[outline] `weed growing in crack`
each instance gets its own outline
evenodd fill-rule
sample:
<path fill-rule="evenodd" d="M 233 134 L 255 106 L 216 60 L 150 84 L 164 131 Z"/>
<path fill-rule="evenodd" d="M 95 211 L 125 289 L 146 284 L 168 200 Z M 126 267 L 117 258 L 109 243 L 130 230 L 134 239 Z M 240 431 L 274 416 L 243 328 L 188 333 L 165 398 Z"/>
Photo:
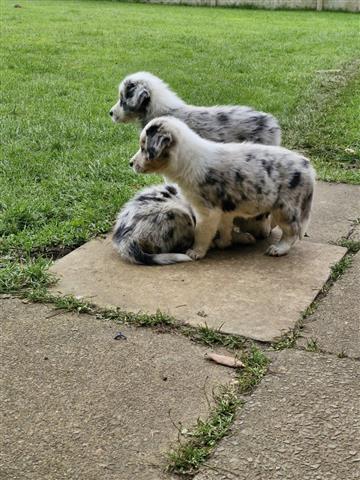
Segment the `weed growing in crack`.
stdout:
<path fill-rule="evenodd" d="M 321 299 L 325 297 L 334 283 L 339 279 L 352 264 L 352 254 L 346 254 L 341 260 L 331 267 L 331 270 L 329 278 L 312 303 L 302 312 L 301 317 L 296 326 L 292 331 L 284 335 L 276 342 L 272 344 L 272 348 L 278 351 L 295 347 L 298 339 L 301 335 L 301 331 L 304 326 L 304 320 L 315 313 L 320 303 Z M 305 350 L 312 351 L 319 351 L 315 344 L 308 344 Z"/>
<path fill-rule="evenodd" d="M 268 368 L 269 360 L 266 356 L 261 350 L 254 346 L 253 346 L 249 353 L 244 353 L 241 359 L 245 366 L 244 368 L 238 370 L 238 374 L 237 379 L 238 389 L 239 393 L 244 394 L 252 393 L 251 392 L 258 384 L 261 380 L 265 374 Z"/>
<path fill-rule="evenodd" d="M 331 271 L 330 278 L 331 282 L 336 282 L 345 272 L 351 265 L 352 263 L 352 256 L 350 255 L 345 255 L 341 260 L 331 267 Z"/>
<path fill-rule="evenodd" d="M 348 358 L 348 356 L 343 349 L 342 351 L 337 354 L 337 357 L 340 358 Z"/>
<path fill-rule="evenodd" d="M 299 333 L 295 328 L 294 331 L 292 331 L 284 335 L 276 342 L 272 344 L 272 348 L 277 351 L 280 351 L 285 349 L 294 348 L 296 344 L 296 342 L 299 337 Z"/>
<path fill-rule="evenodd" d="M 321 350 L 319 346 L 318 347 L 317 339 L 309 339 L 306 346 L 306 350 L 310 352 L 320 352 Z"/>
<path fill-rule="evenodd" d="M 199 419 L 193 429 L 189 431 L 182 429 L 179 430 L 183 443 L 181 443 L 168 454 L 169 462 L 167 469 L 170 472 L 181 474 L 192 474 L 196 472 L 210 454 L 217 442 L 224 437 L 233 421 L 235 415 L 236 409 L 241 403 L 240 399 L 236 395 L 235 389 L 232 385 L 231 387 L 221 387 L 214 397 L 215 404 L 210 413 L 209 419 L 203 420 Z"/>
<path fill-rule="evenodd" d="M 55 309 L 67 312 L 72 312 L 97 315 L 96 318 L 110 320 L 122 324 L 124 323 L 135 326 L 142 327 L 157 328 L 161 327 L 168 331 L 175 331 L 197 343 L 211 347 L 214 346 L 221 346 L 233 350 L 240 350 L 250 345 L 249 341 L 242 337 L 223 333 L 218 329 L 213 329 L 206 325 L 205 326 L 193 327 L 185 325 L 169 315 L 159 311 L 154 314 L 137 313 L 124 311 L 118 308 L 110 309 L 103 309 L 98 307 L 85 299 L 74 297 L 73 295 L 57 296 L 52 294 L 47 291 L 46 286 L 45 287 L 24 290 L 20 296 L 37 303 L 45 303 L 52 304 Z"/>
<path fill-rule="evenodd" d="M 353 240 L 345 238 L 343 238 L 335 242 L 333 244 L 344 247 L 348 250 L 349 253 L 355 254 L 360 251 L 360 241 Z"/>
<path fill-rule="evenodd" d="M 263 352 L 256 347 L 252 347 L 250 351 L 242 355 L 241 359 L 245 366 L 238 370 L 236 381 L 230 386 L 220 388 L 218 392 L 214 397 L 215 406 L 213 407 L 207 420 L 198 420 L 194 428 L 190 430 L 179 429 L 180 436 L 179 443 L 168 455 L 169 463 L 167 469 L 170 472 L 181 474 L 195 474 L 208 457 L 219 440 L 226 435 L 234 419 L 238 407 L 242 406 L 244 402 L 240 395 L 249 394 L 261 380 L 266 373 L 269 361 Z"/>
<path fill-rule="evenodd" d="M 211 329 L 207 324 L 196 327 L 183 327 L 182 332 L 183 333 L 194 341 L 208 346 L 222 346 L 233 350 L 242 349 L 247 344 L 247 340 L 239 336 L 226 334 L 221 331 L 222 325 L 217 329 Z"/>

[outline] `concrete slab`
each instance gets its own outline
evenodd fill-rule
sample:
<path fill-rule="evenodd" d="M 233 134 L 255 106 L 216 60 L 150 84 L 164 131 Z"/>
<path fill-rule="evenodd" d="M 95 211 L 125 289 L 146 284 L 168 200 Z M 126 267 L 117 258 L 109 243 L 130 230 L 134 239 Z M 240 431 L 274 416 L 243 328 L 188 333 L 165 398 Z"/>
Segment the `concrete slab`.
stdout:
<path fill-rule="evenodd" d="M 60 314 L 49 307 L 31 304 L 25 305 L 19 301 L 0 299 L 0 320 L 2 343 L 0 354 L 1 382 L 0 462 L 1 478 L 16 480 L 62 480 L 66 479 L 107 480 L 163 480 L 173 478 L 162 472 L 164 454 L 177 439 L 178 433 L 173 423 L 191 427 L 199 416 L 207 417 L 208 407 L 205 390 L 211 400 L 211 391 L 217 384 L 230 382 L 232 370 L 204 361 L 205 349 L 180 336 L 156 333 L 140 328 L 120 327 L 110 322 L 99 321 L 95 317 Z M 120 328 L 128 340 L 115 341 L 113 337 Z"/>
<path fill-rule="evenodd" d="M 178 319 L 194 325 L 205 324 L 217 328 L 222 324 L 224 332 L 242 335 L 264 341 L 271 341 L 291 329 L 299 318 L 300 314 L 311 302 L 328 277 L 331 265 L 340 260 L 346 250 L 341 247 L 299 241 L 286 257 L 276 258 L 264 256 L 265 244 L 226 251 L 213 251 L 206 259 L 196 262 L 158 267 L 136 266 L 124 263 L 113 249 L 109 240 L 96 239 L 81 247 L 55 263 L 50 270 L 61 278 L 54 290 L 63 294 L 72 294 L 90 299 L 96 304 L 103 307 L 116 306 L 129 311 L 153 313 L 159 309 L 172 315 Z"/>
<path fill-rule="evenodd" d="M 344 353 L 351 357 L 360 358 L 360 252 L 354 256 L 352 265 L 338 281 L 333 286 L 326 297 L 320 301 L 320 305 L 314 314 L 307 318 L 302 334 L 302 338 L 298 340 L 298 345 L 305 346 L 310 339 L 316 339 L 318 346 L 325 351 L 337 354 Z"/>
<path fill-rule="evenodd" d="M 292 350 L 288 350 L 274 356 L 275 360 L 271 367 L 272 373 L 264 378 L 257 389 L 248 400 L 232 427 L 230 435 L 221 441 L 214 455 L 207 463 L 210 468 L 205 468 L 194 480 L 319 480 L 358 480 L 360 459 L 360 371 L 358 362 L 350 359 L 339 359 L 334 356 L 313 354 Z"/>
<path fill-rule="evenodd" d="M 351 227 L 352 221 L 360 217 L 360 185 L 335 184 L 322 182 L 317 182 L 315 193 L 313 209 L 311 222 L 308 231 L 309 236 L 308 240 L 321 243 L 335 242 L 341 237 L 347 235 Z"/>
<path fill-rule="evenodd" d="M 355 224 L 352 229 L 350 234 L 349 239 L 355 242 L 360 242 L 360 224 Z"/>

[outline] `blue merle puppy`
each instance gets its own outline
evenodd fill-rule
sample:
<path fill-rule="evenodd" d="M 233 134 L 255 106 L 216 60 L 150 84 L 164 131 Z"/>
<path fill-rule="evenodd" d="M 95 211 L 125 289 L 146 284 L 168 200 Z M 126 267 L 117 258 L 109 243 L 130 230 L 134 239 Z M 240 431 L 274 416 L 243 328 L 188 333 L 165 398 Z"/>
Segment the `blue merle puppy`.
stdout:
<path fill-rule="evenodd" d="M 110 114 L 114 122 L 129 122 L 138 121 L 143 128 L 149 121 L 157 117 L 167 115 L 173 116 L 182 120 L 192 129 L 202 137 L 213 141 L 227 143 L 248 141 L 271 145 L 281 145 L 281 131 L 277 120 L 270 114 L 258 111 L 246 106 L 218 106 L 206 107 L 189 105 L 181 99 L 159 78 L 149 72 L 138 72 L 127 76 L 119 85 L 119 101 L 110 109 Z"/>
<path fill-rule="evenodd" d="M 124 260 L 134 264 L 153 265 L 164 265 L 193 260 L 184 253 L 192 247 L 194 241 L 196 220 L 194 213 L 190 205 L 184 198 L 176 185 L 166 184 L 148 187 L 139 192 L 129 201 L 123 207 L 118 215 L 112 238 L 114 246 Z M 242 232 L 235 228 L 232 234 L 232 244 L 252 244 L 255 240 L 251 234 Z M 215 240 L 212 246 L 217 246 Z"/>
<path fill-rule="evenodd" d="M 123 259 L 135 264 L 160 265 L 191 261 L 190 257 L 184 253 L 193 246 L 196 219 L 192 209 L 182 196 L 178 188 L 174 185 L 165 185 L 161 185 L 148 187 L 137 193 L 134 198 L 127 202 L 120 212 L 113 233 L 113 244 Z"/>
<path fill-rule="evenodd" d="M 216 143 L 202 138 L 181 121 L 173 117 L 160 117 L 149 122 L 141 133 L 139 150 L 129 163 L 137 173 L 161 173 L 167 179 L 178 184 L 184 196 L 195 211 L 196 217 L 195 239 L 193 247 L 185 253 L 195 260 L 205 256 L 217 231 L 221 234 L 216 246 L 225 248 L 231 244 L 234 217 L 247 218 L 271 214 L 273 223 L 282 229 L 282 237 L 276 244 L 268 246 L 267 255 L 278 256 L 287 254 L 294 243 L 304 236 L 310 217 L 315 179 L 315 172 L 308 159 L 297 153 L 278 146 L 271 146 L 249 143 Z"/>
<path fill-rule="evenodd" d="M 143 128 L 150 120 L 163 115 L 170 115 L 180 119 L 202 137 L 213 141 L 227 143 L 248 141 L 272 145 L 281 145 L 281 130 L 277 120 L 270 114 L 258 111 L 246 106 L 215 106 L 211 107 L 195 106 L 187 104 L 175 93 L 169 87 L 164 81 L 149 72 L 138 72 L 127 76 L 119 85 L 119 100 L 110 110 L 111 119 L 117 123 L 138 121 Z M 259 217 L 255 219 L 248 219 L 247 221 L 236 219 L 235 223 L 253 235 L 253 242 L 257 238 L 267 238 L 271 231 L 270 218 Z"/>

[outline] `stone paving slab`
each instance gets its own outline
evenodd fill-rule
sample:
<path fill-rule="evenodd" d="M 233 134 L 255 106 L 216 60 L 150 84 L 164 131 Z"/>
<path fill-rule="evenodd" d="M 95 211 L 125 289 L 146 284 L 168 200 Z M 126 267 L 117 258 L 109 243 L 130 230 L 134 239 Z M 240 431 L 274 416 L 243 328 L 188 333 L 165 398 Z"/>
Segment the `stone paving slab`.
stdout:
<path fill-rule="evenodd" d="M 266 376 L 247 402 L 232 427 L 230 435 L 221 441 L 212 458 L 207 461 L 210 468 L 205 468 L 193 480 L 358 480 L 360 460 L 360 370 L 358 361 L 292 350 L 288 350 L 273 355 L 274 361 L 271 367 L 272 372 Z"/>
<path fill-rule="evenodd" d="M 338 184 L 322 182 L 317 182 L 315 192 L 311 222 L 308 231 L 309 236 L 308 240 L 321 243 L 335 242 L 341 237 L 347 235 L 354 220 L 360 217 L 360 185 L 354 185 Z"/>
<path fill-rule="evenodd" d="M 278 258 L 264 256 L 265 244 L 224 251 L 214 251 L 201 261 L 168 266 L 154 267 L 130 265 L 122 261 L 112 247 L 110 240 L 96 239 L 81 247 L 56 262 L 50 270 L 61 278 L 54 290 L 63 294 L 71 294 L 89 299 L 94 303 L 102 307 L 116 306 L 129 311 L 153 313 L 158 310 L 169 313 L 178 319 L 194 325 L 206 323 L 213 328 L 221 327 L 224 332 L 241 335 L 263 341 L 271 341 L 293 328 L 301 313 L 312 301 L 329 276 L 330 266 L 340 260 L 346 251 L 343 247 L 305 242 L 298 242 L 287 256 Z"/>
<path fill-rule="evenodd" d="M 298 346 L 306 346 L 309 340 L 314 339 L 319 347 L 325 351 L 337 354 L 344 353 L 351 357 L 360 358 L 360 252 L 353 257 L 353 264 L 337 282 L 332 287 L 326 297 L 321 300 L 319 306 L 313 315 L 306 319 L 306 322 L 301 332 L 303 337 L 298 341 Z"/>
<path fill-rule="evenodd" d="M 178 335 L 158 334 L 145 329 L 122 326 L 121 330 L 128 340 L 114 341 L 113 336 L 121 328 L 112 322 L 101 321 L 87 315 L 60 314 L 49 307 L 31 304 L 25 305 L 20 301 L 0 299 L 0 320 L 2 343 L 0 354 L 1 381 L 0 464 L 1 478 L 15 480 L 86 480 L 163 480 L 173 478 L 162 473 L 163 455 L 177 439 L 178 433 L 172 421 L 191 427 L 199 416 L 207 417 L 208 409 L 205 391 L 210 399 L 212 390 L 218 384 L 228 383 L 232 377 L 228 369 L 205 361 L 203 348 Z"/>

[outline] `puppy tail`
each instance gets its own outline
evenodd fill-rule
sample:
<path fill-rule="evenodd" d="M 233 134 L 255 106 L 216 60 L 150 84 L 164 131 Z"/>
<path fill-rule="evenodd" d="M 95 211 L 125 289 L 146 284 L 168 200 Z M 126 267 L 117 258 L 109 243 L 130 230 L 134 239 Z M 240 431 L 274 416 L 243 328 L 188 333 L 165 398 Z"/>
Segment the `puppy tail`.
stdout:
<path fill-rule="evenodd" d="M 306 234 L 307 228 L 310 221 L 310 217 L 312 204 L 313 195 L 313 191 L 311 189 L 311 192 L 306 195 L 303 199 L 301 206 L 300 226 L 299 233 L 299 238 L 302 239 Z"/>
<path fill-rule="evenodd" d="M 125 251 L 120 252 L 125 259 L 132 263 L 146 265 L 167 265 L 181 262 L 185 262 L 192 261 L 190 257 L 184 254 L 178 253 L 169 253 L 151 254 L 144 252 L 138 242 L 133 241 L 127 245 L 126 253 Z"/>

